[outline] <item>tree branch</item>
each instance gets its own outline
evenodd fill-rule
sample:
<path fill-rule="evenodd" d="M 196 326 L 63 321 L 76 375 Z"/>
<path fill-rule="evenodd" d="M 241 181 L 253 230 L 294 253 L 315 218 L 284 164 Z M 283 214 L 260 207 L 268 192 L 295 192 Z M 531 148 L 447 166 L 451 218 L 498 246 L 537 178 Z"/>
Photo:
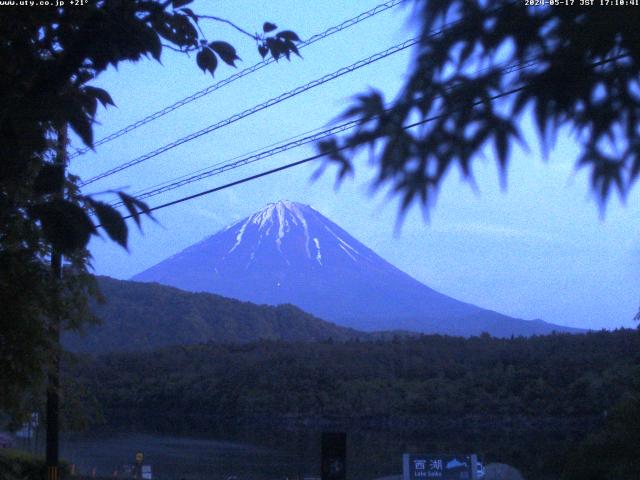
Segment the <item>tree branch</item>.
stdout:
<path fill-rule="evenodd" d="M 188 53 L 193 52 L 198 50 L 198 48 L 196 47 L 188 47 L 184 49 L 177 48 L 165 43 L 162 43 L 162 47 L 165 48 L 181 53 Z"/>
<path fill-rule="evenodd" d="M 256 34 L 252 34 L 240 27 L 234 23 L 226 19 L 214 16 L 208 15 L 197 15 L 198 18 L 207 19 L 225 23 L 231 26 L 240 32 L 246 35 L 255 40 L 258 40 L 258 36 Z"/>

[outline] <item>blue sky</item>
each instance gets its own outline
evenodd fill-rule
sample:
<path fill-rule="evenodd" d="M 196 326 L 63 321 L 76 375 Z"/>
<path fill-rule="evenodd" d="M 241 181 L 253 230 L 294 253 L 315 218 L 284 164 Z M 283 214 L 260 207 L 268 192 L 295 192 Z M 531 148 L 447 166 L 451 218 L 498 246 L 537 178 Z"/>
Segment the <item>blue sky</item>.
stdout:
<path fill-rule="evenodd" d="M 101 238 L 90 243 L 96 273 L 125 279 L 272 202 L 283 198 L 312 205 L 395 265 L 431 287 L 453 297 L 518 317 L 596 329 L 630 326 L 640 298 L 639 188 L 632 192 L 624 206 L 613 197 L 603 219 L 588 186 L 588 173 L 573 170 L 578 150 L 568 130 L 559 132 L 557 143 L 545 161 L 537 147 L 538 138 L 526 117 L 522 125 L 531 150 L 514 149 L 509 169 L 507 191 L 501 189 L 491 149 L 475 166 L 477 189 L 470 188 L 455 169 L 449 173 L 427 222 L 418 206 L 411 210 L 398 230 L 396 200 L 383 192 L 371 193 L 370 179 L 373 173 L 367 158 L 356 158 L 356 177 L 335 188 L 335 174 L 330 170 L 314 183 L 309 180 L 317 165 L 307 165 L 157 212 L 158 225 L 146 221 L 140 234 L 132 224 L 129 253 Z M 416 35 L 410 19 L 411 1 L 407 7 L 393 9 L 302 50 L 303 58 L 271 65 L 73 161 L 70 170 L 87 178 L 110 168 Z M 373 87 L 381 90 L 390 100 L 401 86 L 411 60 L 411 51 L 405 51 L 310 91 L 87 187 L 88 193 L 120 189 L 133 192 L 330 123 L 348 105 L 352 96 Z M 220 66 L 214 79 L 198 70 L 194 60 L 166 50 L 160 65 L 153 61 L 122 65 L 96 81 L 111 93 L 118 107 L 100 111 L 97 139 L 235 72 L 232 68 Z M 267 20 L 294 30 L 304 39 L 378 4 L 377 0 L 305 2 L 297 0 L 226 0 L 194 3 L 194 10 L 227 18 L 254 32 Z M 148 200 L 153 205 L 219 185 L 313 154 L 313 147 L 303 147 Z M 205 24 L 210 40 L 222 39 L 232 42 L 243 60 L 238 68 L 251 66 L 260 59 L 253 41 L 222 24 Z"/>

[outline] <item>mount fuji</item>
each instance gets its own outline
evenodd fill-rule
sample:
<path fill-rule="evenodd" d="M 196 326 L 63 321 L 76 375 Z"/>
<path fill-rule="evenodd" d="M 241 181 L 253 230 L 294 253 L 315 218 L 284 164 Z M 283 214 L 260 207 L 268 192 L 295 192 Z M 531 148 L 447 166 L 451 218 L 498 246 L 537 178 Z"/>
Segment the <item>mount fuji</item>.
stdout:
<path fill-rule="evenodd" d="M 485 332 L 497 336 L 544 334 L 554 331 L 573 332 L 577 330 L 536 320 L 531 321 L 518 319 L 462 302 L 431 289 L 387 262 L 330 220 L 309 206 L 289 201 L 279 201 L 201 241 L 133 277 L 134 281 L 155 282 L 194 292 L 209 292 L 250 302 L 275 305 L 289 303 L 323 319 L 348 327 L 365 331 L 401 330 L 417 332 L 469 336 Z"/>

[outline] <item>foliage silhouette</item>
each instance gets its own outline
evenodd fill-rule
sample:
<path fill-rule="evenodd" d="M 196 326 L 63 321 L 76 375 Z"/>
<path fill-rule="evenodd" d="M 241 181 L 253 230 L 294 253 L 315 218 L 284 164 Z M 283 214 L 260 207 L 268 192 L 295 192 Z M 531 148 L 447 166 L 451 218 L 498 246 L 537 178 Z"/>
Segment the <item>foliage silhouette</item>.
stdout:
<path fill-rule="evenodd" d="M 2 361 L 0 368 L 0 408 L 17 409 L 20 402 L 20 392 L 35 380 L 51 346 L 47 330 L 55 312 L 65 328 L 76 325 L 80 318 L 86 318 L 87 294 L 95 287 L 88 280 L 89 253 L 85 249 L 90 237 L 104 231 L 109 238 L 126 248 L 129 230 L 120 213 L 106 203 L 84 194 L 78 189 L 79 177 L 64 175 L 67 124 L 89 148 L 93 146 L 93 128 L 98 108 L 115 104 L 108 92 L 91 85 L 92 81 L 108 68 L 126 61 L 136 62 L 148 57 L 160 61 L 164 47 L 186 53 L 197 52 L 196 65 L 213 75 L 221 62 L 233 66 L 238 58 L 233 46 L 221 40 L 210 41 L 205 34 L 205 21 L 223 21 L 243 30 L 224 19 L 196 13 L 187 7 L 191 0 L 100 0 L 78 7 L 44 7 L 4 6 L 0 20 L 0 218 L 0 299 L 4 309 L 0 334 Z M 286 31 L 249 35 L 257 43 L 260 55 L 287 56 L 296 52 L 297 35 Z M 67 265 L 63 284 L 54 284 L 49 273 L 48 263 L 52 247 L 65 255 Z M 138 225 L 147 207 L 144 203 L 121 192 L 116 192 Z"/>
<path fill-rule="evenodd" d="M 421 28 L 421 40 L 407 80 L 394 101 L 387 105 L 381 93 L 374 91 L 358 96 L 344 114 L 345 118 L 357 118 L 368 120 L 353 132 L 318 146 L 322 152 L 346 148 L 333 155 L 342 179 L 353 168 L 350 160 L 357 151 L 369 149 L 377 169 L 376 187 L 389 187 L 401 200 L 401 215 L 411 204 L 418 203 L 428 210 L 433 204 L 439 187 L 448 173 L 456 166 L 465 178 L 473 181 L 473 163 L 492 146 L 504 181 L 513 142 L 523 142 L 520 122 L 527 111 L 533 115 L 543 151 L 547 151 L 562 127 L 571 128 L 582 148 L 576 166 L 590 169 L 592 188 L 603 208 L 614 189 L 624 198 L 640 173 L 640 71 L 640 9 L 634 7 L 580 6 L 577 0 L 572 6 L 528 6 L 522 1 L 488 2 L 477 0 L 416 0 L 416 16 Z M 407 124 L 431 119 L 418 128 L 405 129 Z M 505 65 L 515 66 L 505 73 Z"/>

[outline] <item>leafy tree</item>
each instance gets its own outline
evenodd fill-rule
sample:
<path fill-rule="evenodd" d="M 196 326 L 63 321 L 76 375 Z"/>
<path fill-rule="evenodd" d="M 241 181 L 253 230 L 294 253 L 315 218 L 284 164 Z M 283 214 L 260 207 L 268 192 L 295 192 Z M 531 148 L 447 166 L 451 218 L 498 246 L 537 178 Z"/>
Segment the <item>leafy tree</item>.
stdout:
<path fill-rule="evenodd" d="M 598 431 L 591 434 L 573 450 L 566 463 L 562 478 L 566 480 L 631 480 L 637 478 L 640 465 L 635 447 L 640 440 L 640 400 L 637 396 L 624 400 L 616 405 L 603 427 Z"/>
<path fill-rule="evenodd" d="M 473 163 L 487 147 L 494 146 L 496 159 L 504 177 L 513 141 L 522 141 L 520 121 L 526 112 L 532 112 L 545 153 L 560 127 L 571 127 L 581 148 L 577 166 L 590 169 L 592 188 L 603 207 L 614 189 L 625 197 L 640 172 L 640 65 L 640 10 L 635 6 L 580 6 L 580 0 L 570 1 L 573 5 L 527 6 L 525 1 L 489 2 L 482 0 L 416 0 L 416 14 L 421 26 L 420 42 L 407 80 L 395 100 L 387 104 L 379 91 L 359 95 L 343 116 L 364 121 L 353 133 L 320 144 L 320 150 L 332 153 L 332 159 L 341 165 L 340 178 L 350 172 L 352 154 L 366 148 L 373 150 L 378 172 L 375 185 L 390 187 L 401 199 L 401 212 L 414 203 L 430 207 L 441 183 L 451 169 L 456 165 L 467 179 L 473 179 Z M 407 125 L 420 123 L 420 127 L 407 129 Z"/>
<path fill-rule="evenodd" d="M 186 7 L 192 0 L 96 0 L 80 7 L 4 7 L 0 19 L 0 223 L 0 301 L 3 310 L 1 322 L 0 407 L 18 408 L 22 389 L 35 381 L 50 345 L 51 317 L 67 328 L 77 326 L 78 319 L 86 318 L 86 297 L 92 287 L 88 280 L 89 254 L 85 248 L 90 238 L 104 230 L 111 239 L 127 248 L 127 226 L 121 214 L 105 202 L 84 194 L 77 188 L 79 179 L 65 174 L 66 127 L 70 127 L 89 148 L 93 142 L 93 125 L 98 107 L 115 104 L 108 92 L 90 83 L 109 67 L 128 61 L 136 62 L 147 56 L 159 61 L 164 47 L 186 53 L 195 52 L 197 67 L 214 75 L 221 62 L 233 66 L 238 59 L 234 46 L 219 40 L 210 41 L 204 29 L 212 22 L 225 22 L 244 32 L 257 42 L 260 55 L 277 58 L 297 52 L 298 35 L 290 31 L 277 31 L 277 25 L 265 22 L 262 34 L 250 34 L 229 21 L 210 15 L 201 15 Z M 52 249 L 65 255 L 64 282 L 52 282 L 49 265 Z M 116 192 L 138 226 L 147 205 L 121 192 Z"/>

